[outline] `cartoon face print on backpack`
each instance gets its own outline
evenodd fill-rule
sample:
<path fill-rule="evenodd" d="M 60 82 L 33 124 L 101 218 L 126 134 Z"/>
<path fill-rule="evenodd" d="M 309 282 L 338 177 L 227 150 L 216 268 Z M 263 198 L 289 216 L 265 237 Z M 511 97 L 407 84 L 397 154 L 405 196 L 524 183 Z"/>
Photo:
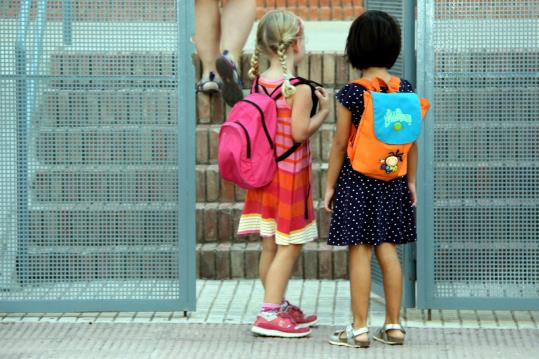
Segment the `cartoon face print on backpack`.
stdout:
<path fill-rule="evenodd" d="M 389 173 L 393 173 L 398 171 L 398 163 L 399 161 L 403 162 L 403 153 L 398 150 L 396 152 L 392 152 L 384 159 L 380 160 L 381 165 L 380 169 L 384 171 L 389 174 Z"/>

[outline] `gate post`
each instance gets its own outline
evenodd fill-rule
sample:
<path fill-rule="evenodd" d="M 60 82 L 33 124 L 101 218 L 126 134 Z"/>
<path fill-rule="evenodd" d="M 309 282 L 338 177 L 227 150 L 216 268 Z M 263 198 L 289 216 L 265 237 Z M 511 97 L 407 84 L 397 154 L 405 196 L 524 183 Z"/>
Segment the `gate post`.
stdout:
<path fill-rule="evenodd" d="M 194 32 L 194 1 L 177 1 L 178 50 L 176 55 L 177 71 L 176 69 L 178 104 L 178 159 L 179 163 L 178 170 L 178 211 L 179 259 L 179 274 L 180 302 L 183 310 L 194 311 L 196 307 L 196 245 L 195 241 L 196 235 L 196 222 L 195 157 L 196 146 L 195 141 L 196 136 L 195 99 L 194 85 L 195 81 L 192 60 L 194 49 L 191 39 Z"/>

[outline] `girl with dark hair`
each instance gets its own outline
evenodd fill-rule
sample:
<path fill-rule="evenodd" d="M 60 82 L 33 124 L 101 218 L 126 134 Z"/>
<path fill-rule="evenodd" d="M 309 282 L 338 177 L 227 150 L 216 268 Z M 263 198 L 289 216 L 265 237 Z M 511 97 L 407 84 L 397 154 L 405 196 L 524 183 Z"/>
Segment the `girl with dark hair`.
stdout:
<path fill-rule="evenodd" d="M 332 213 L 328 243 L 334 246 L 349 246 L 349 269 L 353 322 L 346 329 L 333 333 L 330 344 L 354 347 L 366 347 L 370 345 L 367 323 L 371 283 L 371 258 L 374 250 L 382 270 L 386 305 L 386 317 L 384 325 L 373 338 L 387 344 L 403 344 L 405 331 L 400 324 L 399 316 L 402 292 L 402 273 L 397 252 L 397 245 L 413 242 L 416 238 L 416 226 L 415 222 L 417 147 L 415 141 L 407 155 L 407 174 L 388 181 L 370 177 L 357 171 L 352 167 L 348 149 L 350 138 L 355 134 L 367 103 L 364 96 L 368 89 L 354 82 L 343 87 L 336 96 L 339 104 L 335 136 L 331 149 L 324 202 L 325 209 Z M 379 11 L 367 11 L 353 22 L 346 42 L 346 54 L 351 65 L 361 72 L 361 82 L 383 92 L 412 92 L 412 86 L 408 81 L 394 77 L 388 72 L 399 56 L 401 44 L 401 32 L 398 24 L 389 14 Z M 386 171 L 400 164 L 402 157 L 393 156 L 382 166 Z"/>

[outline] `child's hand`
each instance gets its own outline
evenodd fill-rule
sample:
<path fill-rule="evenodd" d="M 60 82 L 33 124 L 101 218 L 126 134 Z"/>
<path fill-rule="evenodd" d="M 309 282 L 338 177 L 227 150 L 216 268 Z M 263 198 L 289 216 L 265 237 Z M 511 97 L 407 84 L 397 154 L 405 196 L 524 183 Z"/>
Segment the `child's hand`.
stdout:
<path fill-rule="evenodd" d="M 315 93 L 318 99 L 319 103 L 319 111 L 329 111 L 329 97 L 327 91 L 322 87 L 317 87 Z"/>
<path fill-rule="evenodd" d="M 329 212 L 333 212 L 333 204 L 335 189 L 333 188 L 329 189 L 326 189 L 324 199 L 324 206 L 325 210 Z"/>
<path fill-rule="evenodd" d="M 412 207 L 413 205 L 415 207 L 417 202 L 416 185 L 415 183 L 410 182 L 408 183 L 408 187 L 410 194 L 412 203 Z"/>

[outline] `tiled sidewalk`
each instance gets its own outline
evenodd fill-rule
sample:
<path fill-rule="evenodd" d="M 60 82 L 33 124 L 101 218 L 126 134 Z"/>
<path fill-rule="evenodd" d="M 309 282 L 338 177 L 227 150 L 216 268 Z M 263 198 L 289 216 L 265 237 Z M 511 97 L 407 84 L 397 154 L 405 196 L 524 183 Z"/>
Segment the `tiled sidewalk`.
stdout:
<path fill-rule="evenodd" d="M 197 284 L 197 310 L 185 319 L 182 312 L 103 312 L 81 313 L 0 313 L 0 323 L 17 322 L 106 323 L 176 323 L 195 324 L 199 323 L 218 324 L 250 324 L 256 315 L 263 297 L 263 293 L 259 280 L 229 280 L 225 281 L 199 280 Z M 428 321 L 426 311 L 409 309 L 402 312 L 404 326 L 415 328 L 448 328 L 495 329 L 538 329 L 539 311 L 500 311 L 432 310 L 432 320 Z M 320 326 L 341 326 L 350 322 L 348 282 L 343 280 L 292 280 L 289 285 L 287 296 L 291 302 L 299 304 L 307 312 L 318 313 Z M 379 326 L 384 321 L 384 304 L 382 298 L 372 295 L 369 324 L 373 326 Z"/>
<path fill-rule="evenodd" d="M 67 323 L 4 323 L 0 328 L 0 358 L 5 359 L 109 359 L 146 359 L 150 358 L 161 359 L 167 358 L 176 359 L 276 359 L 302 358 L 317 359 L 397 358 L 402 359 L 496 359 L 536 359 L 539 348 L 536 330 L 522 330 L 409 328 L 405 346 L 394 347 L 373 341 L 369 349 L 355 349 L 329 345 L 328 337 L 334 328 L 322 326 L 314 329 L 309 338 L 297 339 L 263 338 L 252 336 L 247 325 L 213 324 L 202 324 L 128 323 L 99 323 L 91 325 Z"/>

